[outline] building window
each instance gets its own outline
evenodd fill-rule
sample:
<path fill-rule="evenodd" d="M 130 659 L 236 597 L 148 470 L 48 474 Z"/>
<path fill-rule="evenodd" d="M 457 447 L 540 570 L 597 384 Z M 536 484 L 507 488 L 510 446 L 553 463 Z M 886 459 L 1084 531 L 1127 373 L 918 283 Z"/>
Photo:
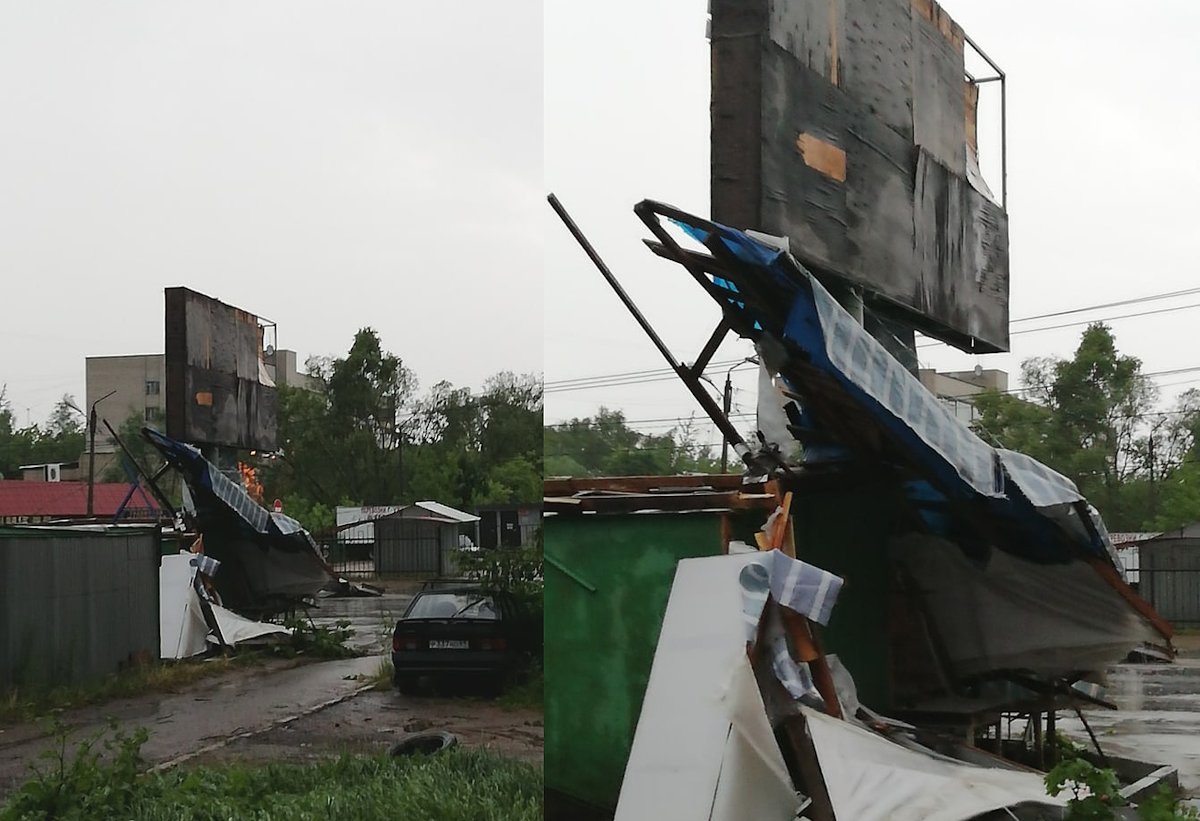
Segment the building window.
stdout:
<path fill-rule="evenodd" d="M 145 384 L 145 391 L 146 395 L 160 395 L 160 382 L 156 380 L 147 380 Z"/>
<path fill-rule="evenodd" d="M 150 422 L 157 421 L 160 416 L 160 409 L 156 407 L 145 407 L 145 421 Z"/>

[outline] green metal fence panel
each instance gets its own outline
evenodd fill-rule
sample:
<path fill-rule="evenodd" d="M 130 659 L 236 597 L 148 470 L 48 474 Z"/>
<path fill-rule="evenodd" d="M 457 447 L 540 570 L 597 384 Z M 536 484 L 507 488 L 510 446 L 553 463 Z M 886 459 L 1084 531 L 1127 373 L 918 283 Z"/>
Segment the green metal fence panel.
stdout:
<path fill-rule="evenodd" d="M 722 518 L 727 516 L 729 535 L 753 545 L 753 533 L 765 522 L 766 510 L 727 513 L 709 512 L 566 516 L 547 517 L 545 524 L 546 602 L 546 731 L 545 768 L 547 788 L 603 808 L 616 805 L 677 562 L 682 559 L 724 553 Z M 889 649 L 888 616 L 892 586 L 886 551 L 899 514 L 894 491 L 869 481 L 854 487 L 797 493 L 791 506 L 798 557 L 847 579 L 823 638 L 826 652 L 837 654 L 855 679 L 862 702 L 883 709 L 890 705 L 892 692 Z"/>
<path fill-rule="evenodd" d="M 1200 625 L 1200 539 L 1164 537 L 1140 544 L 1139 583 L 1138 592 L 1153 606 L 1158 613 L 1178 628 L 1193 628 Z"/>
<path fill-rule="evenodd" d="M 157 527 L 93 527 L 72 529 L 0 528 L 0 686 L 62 684 L 102 677 L 134 661 L 158 658 L 160 536 Z"/>
<path fill-rule="evenodd" d="M 677 563 L 684 558 L 723 553 L 721 513 L 698 512 L 683 514 L 638 514 L 547 517 L 544 527 L 546 621 L 545 625 L 546 729 L 545 770 L 547 787 L 598 806 L 614 806 L 618 796 Z M 754 517 L 759 524 L 765 516 L 757 511 Z"/>

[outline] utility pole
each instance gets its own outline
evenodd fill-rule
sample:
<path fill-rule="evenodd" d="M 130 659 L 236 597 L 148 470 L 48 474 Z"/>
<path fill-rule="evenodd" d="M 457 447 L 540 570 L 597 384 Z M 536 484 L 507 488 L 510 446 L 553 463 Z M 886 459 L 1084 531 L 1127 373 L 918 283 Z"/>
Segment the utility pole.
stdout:
<path fill-rule="evenodd" d="M 96 407 L 100 402 L 116 393 L 115 389 L 92 403 L 88 418 L 89 440 L 89 460 L 87 506 L 87 515 L 90 519 L 94 513 L 95 441 L 97 422 L 97 416 Z"/>

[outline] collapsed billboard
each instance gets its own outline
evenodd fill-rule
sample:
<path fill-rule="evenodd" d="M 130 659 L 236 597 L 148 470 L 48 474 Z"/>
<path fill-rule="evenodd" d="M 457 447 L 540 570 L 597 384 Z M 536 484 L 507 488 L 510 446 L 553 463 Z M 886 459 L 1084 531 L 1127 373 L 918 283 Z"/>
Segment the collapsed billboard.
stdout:
<path fill-rule="evenodd" d="M 306 598 L 314 597 L 319 589 L 333 578 L 310 534 L 296 521 L 279 512 L 268 511 L 252 499 L 243 486 L 224 475 L 193 446 L 176 440 L 144 427 L 143 435 L 182 476 L 189 490 L 184 509 L 191 508 L 195 527 L 203 538 L 203 553 L 219 562 L 220 570 L 214 577 L 215 588 L 223 605 L 243 615 L 266 616 L 293 610 Z"/>
<path fill-rule="evenodd" d="M 276 450 L 278 399 L 275 385 L 263 363 L 263 331 L 257 316 L 184 287 L 166 288 L 165 392 L 167 433 L 171 438 L 198 445 L 210 445 L 249 450 Z"/>
<path fill-rule="evenodd" d="M 1008 230 L 1006 210 L 995 199 L 978 170 L 976 114 L 980 81 L 966 76 L 964 45 L 971 43 L 960 27 L 932 0 L 712 0 L 711 198 L 713 220 L 789 238 L 795 258 L 829 283 L 830 277 L 863 289 L 881 316 L 978 354 L 1008 349 Z"/>

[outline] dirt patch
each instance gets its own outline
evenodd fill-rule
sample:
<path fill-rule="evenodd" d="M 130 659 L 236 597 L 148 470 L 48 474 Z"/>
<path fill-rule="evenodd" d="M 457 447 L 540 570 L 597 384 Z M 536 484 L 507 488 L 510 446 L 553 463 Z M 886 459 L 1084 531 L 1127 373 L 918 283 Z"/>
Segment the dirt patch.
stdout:
<path fill-rule="evenodd" d="M 430 696 L 403 696 L 395 692 L 369 691 L 336 705 L 251 737 L 237 740 L 224 747 L 191 759 L 186 766 L 227 762 L 307 761 L 347 753 L 378 754 L 408 734 L 432 730 L 443 730 L 456 734 L 463 745 L 541 765 L 544 745 L 544 726 L 542 712 L 532 709 L 506 709 L 491 701 L 475 698 L 450 698 Z"/>

